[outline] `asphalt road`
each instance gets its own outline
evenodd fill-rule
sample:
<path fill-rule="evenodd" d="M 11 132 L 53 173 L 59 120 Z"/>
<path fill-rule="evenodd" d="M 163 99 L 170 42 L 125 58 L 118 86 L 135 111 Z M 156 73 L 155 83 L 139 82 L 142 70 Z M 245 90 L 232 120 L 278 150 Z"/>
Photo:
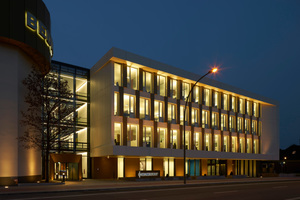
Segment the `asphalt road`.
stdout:
<path fill-rule="evenodd" d="M 20 200 L 42 200 L 46 199 L 65 200 L 73 200 L 110 199 L 110 200 L 117 199 L 128 200 L 126 199 L 139 200 L 153 200 L 157 199 L 172 200 L 203 199 L 208 200 L 210 199 L 227 200 L 261 200 L 300 200 L 300 181 L 292 181 L 290 182 L 278 182 L 235 184 L 200 186 L 191 187 L 191 186 L 176 188 L 154 189 L 127 191 L 115 191 L 101 192 L 93 191 L 71 192 L 49 193 L 18 194 L 0 195 L 1 200 L 9 199 Z"/>

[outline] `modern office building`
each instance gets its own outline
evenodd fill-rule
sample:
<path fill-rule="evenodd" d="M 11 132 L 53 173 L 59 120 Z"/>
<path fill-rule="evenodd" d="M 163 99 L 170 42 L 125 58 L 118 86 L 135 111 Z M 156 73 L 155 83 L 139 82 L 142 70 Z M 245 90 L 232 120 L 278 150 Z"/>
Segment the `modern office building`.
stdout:
<path fill-rule="evenodd" d="M 186 174 L 193 176 L 243 175 L 254 177 L 258 175 L 259 161 L 268 160 L 279 160 L 279 129 L 278 102 L 211 79 L 205 78 L 195 86 L 189 99 L 186 99 L 192 86 L 200 76 L 123 50 L 112 48 L 91 68 L 90 75 L 91 88 L 90 143 L 91 167 L 92 178 L 122 178 L 137 177 L 140 172 L 147 171 L 160 172 L 154 176 L 184 176 L 183 148 L 186 147 Z M 183 115 L 186 100 L 188 103 L 185 123 Z M 187 141 L 183 145 L 183 126 L 186 126 L 185 136 Z"/>

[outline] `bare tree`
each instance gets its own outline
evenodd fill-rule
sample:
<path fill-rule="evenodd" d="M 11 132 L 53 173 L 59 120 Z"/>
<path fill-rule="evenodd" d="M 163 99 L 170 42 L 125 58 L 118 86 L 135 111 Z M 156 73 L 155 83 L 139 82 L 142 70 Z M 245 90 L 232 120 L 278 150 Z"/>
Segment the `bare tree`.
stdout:
<path fill-rule="evenodd" d="M 72 103 L 73 94 L 70 90 L 67 82 L 58 77 L 58 73 L 54 72 L 53 71 L 45 75 L 35 68 L 31 72 L 23 81 L 23 85 L 27 88 L 27 92 L 25 96 L 25 102 L 28 106 L 26 111 L 22 111 L 22 116 L 21 125 L 25 127 L 24 135 L 18 138 L 19 140 L 26 149 L 34 148 L 43 151 L 45 163 L 41 163 L 45 166 L 45 176 L 46 182 L 49 182 L 49 156 L 51 150 L 59 149 L 60 144 L 60 139 L 72 133 L 76 116 L 76 111 Z"/>

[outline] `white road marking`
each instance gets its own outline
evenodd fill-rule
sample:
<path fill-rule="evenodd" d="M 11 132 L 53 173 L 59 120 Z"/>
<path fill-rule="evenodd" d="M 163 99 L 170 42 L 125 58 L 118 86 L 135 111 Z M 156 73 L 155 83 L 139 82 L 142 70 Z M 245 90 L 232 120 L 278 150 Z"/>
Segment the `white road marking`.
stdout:
<path fill-rule="evenodd" d="M 285 199 L 288 200 L 300 200 L 300 197 L 294 197 L 296 198 Z"/>
<path fill-rule="evenodd" d="M 272 188 L 276 189 L 289 187 L 287 186 L 277 186 Z"/>
<path fill-rule="evenodd" d="M 225 191 L 219 192 L 215 192 L 213 193 L 218 194 L 229 193 L 238 192 L 238 190 L 233 190 L 235 191 Z"/>

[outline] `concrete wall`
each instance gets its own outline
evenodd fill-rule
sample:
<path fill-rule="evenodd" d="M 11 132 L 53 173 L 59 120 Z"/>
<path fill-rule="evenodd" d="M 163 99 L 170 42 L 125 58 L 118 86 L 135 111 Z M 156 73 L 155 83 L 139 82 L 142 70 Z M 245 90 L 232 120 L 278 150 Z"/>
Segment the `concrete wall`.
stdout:
<path fill-rule="evenodd" d="M 110 62 L 101 68 L 101 66 L 93 66 L 98 67 L 98 71 L 91 72 L 90 77 L 91 98 L 90 111 L 90 122 L 91 128 L 90 135 L 91 157 L 99 156 L 104 154 L 107 155 L 112 155 L 112 147 L 113 143 L 111 125 L 111 118 L 113 110 L 113 94 L 112 90 L 113 84 L 113 63 Z"/>
<path fill-rule="evenodd" d="M 272 106 L 262 105 L 262 123 L 261 144 L 261 154 L 263 154 L 267 155 L 267 160 L 279 160 L 279 106 Z"/>
<path fill-rule="evenodd" d="M 19 178 L 19 181 L 23 181 L 30 180 L 34 181 L 40 178 L 41 172 L 41 156 L 40 152 L 33 149 L 28 150 L 24 149 L 17 139 L 18 136 L 22 136 L 24 132 L 24 128 L 20 126 L 21 111 L 26 109 L 26 105 L 24 102 L 24 96 L 26 91 L 22 83 L 22 81 L 30 71 L 34 63 L 29 57 L 16 47 L 0 43 L 0 66 L 1 70 L 0 89 L 1 91 L 0 106 L 1 113 L 0 118 L 0 128 L 1 126 L 0 135 L 0 185 L 10 185 L 15 183 L 14 179 Z"/>

